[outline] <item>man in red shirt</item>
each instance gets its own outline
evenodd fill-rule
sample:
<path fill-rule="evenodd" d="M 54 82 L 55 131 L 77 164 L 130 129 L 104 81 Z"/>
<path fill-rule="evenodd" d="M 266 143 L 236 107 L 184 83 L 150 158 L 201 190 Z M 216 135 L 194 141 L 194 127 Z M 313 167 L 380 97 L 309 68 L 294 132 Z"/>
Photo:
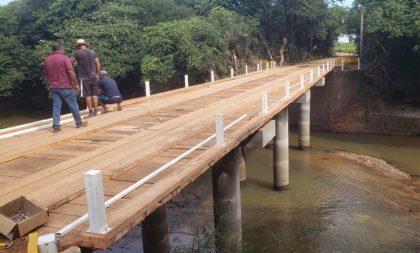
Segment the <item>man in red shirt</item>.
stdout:
<path fill-rule="evenodd" d="M 44 71 L 48 80 L 48 86 L 53 99 L 53 131 L 57 132 L 61 130 L 60 125 L 61 107 L 64 100 L 66 102 L 70 109 L 76 124 L 77 129 L 88 124 L 86 122 L 82 122 L 77 101 L 77 93 L 79 88 L 74 70 L 70 60 L 64 53 L 63 47 L 59 43 L 54 43 L 52 46 L 53 53 L 44 60 Z"/>

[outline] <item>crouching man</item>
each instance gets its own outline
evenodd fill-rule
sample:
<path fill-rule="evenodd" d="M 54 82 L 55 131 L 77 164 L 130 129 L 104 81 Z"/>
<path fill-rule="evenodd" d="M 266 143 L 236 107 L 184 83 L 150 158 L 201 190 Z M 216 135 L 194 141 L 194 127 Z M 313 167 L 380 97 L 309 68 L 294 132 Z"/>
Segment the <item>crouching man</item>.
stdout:
<path fill-rule="evenodd" d="M 106 106 L 109 104 L 117 104 L 117 107 L 120 112 L 122 109 L 121 103 L 122 101 L 122 97 L 118 87 L 116 81 L 108 77 L 108 75 L 106 71 L 101 69 L 100 74 L 100 79 L 98 84 L 99 92 L 98 99 L 99 103 L 103 108 L 103 112 L 105 113 L 109 111 L 108 107 Z"/>

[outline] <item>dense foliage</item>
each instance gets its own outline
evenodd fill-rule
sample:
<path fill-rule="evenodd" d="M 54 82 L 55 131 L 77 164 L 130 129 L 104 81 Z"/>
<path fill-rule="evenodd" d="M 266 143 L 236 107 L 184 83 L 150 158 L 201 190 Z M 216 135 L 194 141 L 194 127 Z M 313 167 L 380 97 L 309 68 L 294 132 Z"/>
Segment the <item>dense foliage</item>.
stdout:
<path fill-rule="evenodd" d="M 350 14 L 348 21 L 348 25 L 349 33 L 360 34 L 360 15 L 363 10 L 364 16 L 364 39 L 362 49 L 362 61 L 367 69 L 366 73 L 369 78 L 368 82 L 370 90 L 376 96 L 380 96 L 385 99 L 390 101 L 403 102 L 415 104 L 420 104 L 420 6 L 420 2 L 416 0 L 356 0 Z"/>
<path fill-rule="evenodd" d="M 16 0 L 6 6 L 0 7 L 0 96 L 35 96 L 39 93 L 46 94 L 45 83 L 42 70 L 43 59 L 50 53 L 50 45 L 56 40 L 65 46 L 67 54 L 72 55 L 74 41 L 79 38 L 87 40 L 99 56 L 103 67 L 126 88 L 138 86 L 141 80 L 150 79 L 154 89 L 169 89 L 180 84 L 184 74 L 188 73 L 194 82 L 204 81 L 208 76 L 209 70 L 213 69 L 219 75 L 225 75 L 230 66 L 242 72 L 245 64 L 256 65 L 259 59 L 293 62 L 328 55 L 331 51 L 337 37 L 342 31 L 342 9 L 335 7 L 328 7 L 331 1 L 323 0 L 210 0 L 36 0 Z"/>

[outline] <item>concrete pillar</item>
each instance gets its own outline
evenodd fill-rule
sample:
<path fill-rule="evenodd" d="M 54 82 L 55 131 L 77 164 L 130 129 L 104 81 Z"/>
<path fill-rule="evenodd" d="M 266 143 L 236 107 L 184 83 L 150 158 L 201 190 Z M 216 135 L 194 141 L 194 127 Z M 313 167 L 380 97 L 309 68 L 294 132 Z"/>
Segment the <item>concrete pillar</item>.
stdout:
<path fill-rule="evenodd" d="M 310 147 L 310 96 L 309 94 L 309 99 L 300 103 L 300 115 L 298 123 L 299 132 L 298 133 L 298 139 L 299 149 L 303 150 Z M 307 93 L 309 92 L 311 91 L 307 91 Z"/>
<path fill-rule="evenodd" d="M 245 154 L 245 150 L 244 146 L 241 146 L 240 149 L 241 154 L 239 163 L 240 169 L 240 182 L 245 182 L 247 178 L 246 175 L 246 165 Z"/>
<path fill-rule="evenodd" d="M 242 160 L 241 149 L 240 147 L 236 147 L 213 167 L 212 172 L 213 193 L 214 207 L 214 219 L 216 231 L 216 247 L 218 252 L 230 252 L 241 247 L 242 239 L 241 208 L 240 185 L 240 165 Z"/>
<path fill-rule="evenodd" d="M 148 215 L 142 222 L 142 227 L 143 247 L 144 253 L 168 253 L 169 251 L 168 228 L 166 210 L 166 205 L 161 205 L 163 206 L 158 207 L 155 211 Z"/>
<path fill-rule="evenodd" d="M 273 186 L 274 190 L 278 191 L 287 190 L 289 183 L 289 139 L 288 116 L 288 109 L 286 108 L 274 117 L 275 123 L 275 136 L 273 140 Z"/>

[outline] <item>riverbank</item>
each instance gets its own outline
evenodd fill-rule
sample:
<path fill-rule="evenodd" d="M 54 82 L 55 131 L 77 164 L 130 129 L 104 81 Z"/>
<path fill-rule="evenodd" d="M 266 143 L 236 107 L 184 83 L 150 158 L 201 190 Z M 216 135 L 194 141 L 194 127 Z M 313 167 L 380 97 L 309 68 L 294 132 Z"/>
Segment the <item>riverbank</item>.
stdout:
<path fill-rule="evenodd" d="M 360 133 L 365 134 L 367 133 L 376 134 L 407 136 L 420 136 L 420 107 L 400 104 L 390 104 L 379 100 L 365 99 L 367 100 L 356 99 L 339 115 L 323 126 L 318 129 L 322 129 L 342 133 Z"/>

